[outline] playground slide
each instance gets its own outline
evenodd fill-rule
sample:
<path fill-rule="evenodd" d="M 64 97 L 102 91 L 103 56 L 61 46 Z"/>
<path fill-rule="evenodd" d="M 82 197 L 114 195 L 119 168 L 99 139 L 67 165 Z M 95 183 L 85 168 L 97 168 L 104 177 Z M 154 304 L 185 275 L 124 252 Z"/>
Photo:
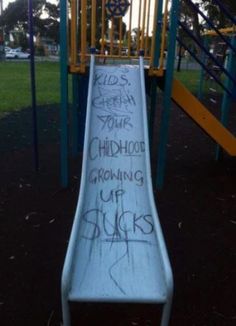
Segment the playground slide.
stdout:
<path fill-rule="evenodd" d="M 177 80 L 174 80 L 173 85 L 172 94 L 172 98 L 179 106 L 183 110 L 194 120 L 197 124 L 231 156 L 236 156 L 236 138 L 215 118 L 194 95 L 185 88 L 182 83 Z"/>
<path fill-rule="evenodd" d="M 62 281 L 62 295 L 64 320 L 69 316 L 67 301 L 126 302 L 164 303 L 163 320 L 162 325 L 167 325 L 171 302 L 172 292 L 172 274 L 164 241 L 154 202 L 151 179 L 146 109 L 143 61 L 141 57 L 139 66 L 95 66 L 93 55 L 91 60 L 83 161 L 82 176 L 79 199 L 64 267 Z M 69 322 L 64 321 L 64 325 L 69 325 Z"/>

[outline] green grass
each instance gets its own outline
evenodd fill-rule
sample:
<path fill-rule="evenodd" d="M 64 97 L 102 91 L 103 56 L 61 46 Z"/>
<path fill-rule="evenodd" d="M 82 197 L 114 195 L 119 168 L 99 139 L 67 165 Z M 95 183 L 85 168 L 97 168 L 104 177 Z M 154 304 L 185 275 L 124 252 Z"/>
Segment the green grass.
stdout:
<path fill-rule="evenodd" d="M 12 111 L 31 106 L 30 70 L 29 62 L 0 62 L 0 115 Z M 36 74 L 37 104 L 41 105 L 59 103 L 60 94 L 59 93 L 60 86 L 59 77 L 59 64 L 52 62 L 36 62 L 35 66 L 36 68 Z"/>
<path fill-rule="evenodd" d="M 31 106 L 30 70 L 29 62 L 0 62 L 0 116 L 6 113 L 23 108 Z M 36 88 L 37 92 L 36 94 L 37 104 L 40 105 L 55 104 L 60 102 L 60 86 L 59 63 L 51 62 L 35 62 L 36 72 Z M 200 70 L 183 70 L 180 72 L 175 72 L 175 78 L 179 79 L 192 93 L 197 93 L 199 84 L 200 74 Z"/>
<path fill-rule="evenodd" d="M 175 78 L 182 82 L 191 92 L 196 93 L 198 90 L 200 79 L 200 70 L 182 70 L 179 72 L 175 72 Z"/>
<path fill-rule="evenodd" d="M 179 72 L 175 72 L 175 78 L 176 78 L 180 81 L 194 94 L 198 94 L 199 88 L 201 70 L 182 70 Z M 205 79 L 203 82 L 203 87 L 202 91 L 205 96 L 212 96 L 212 93 L 208 91 L 210 87 L 215 88 L 217 91 L 218 96 L 222 95 L 224 90 L 220 87 L 222 86 L 217 85 L 215 81 L 208 81 L 208 83 Z M 220 79 L 223 84 L 225 83 L 225 76 L 221 76 Z"/>

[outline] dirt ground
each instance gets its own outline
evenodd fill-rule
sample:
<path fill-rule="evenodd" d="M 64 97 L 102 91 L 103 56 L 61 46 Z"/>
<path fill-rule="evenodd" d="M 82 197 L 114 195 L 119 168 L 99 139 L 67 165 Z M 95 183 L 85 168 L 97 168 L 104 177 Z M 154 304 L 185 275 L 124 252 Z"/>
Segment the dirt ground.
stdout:
<path fill-rule="evenodd" d="M 81 161 L 81 157 L 70 160 L 71 172 L 69 189 L 61 189 L 59 181 L 59 144 L 58 107 L 39 107 L 40 171 L 35 173 L 33 167 L 31 116 L 30 110 L 26 109 L 19 113 L 14 113 L 0 120 L 0 246 L 1 250 L 0 281 L 0 325 L 7 326 L 59 326 L 61 322 L 60 281 L 63 263 L 78 196 Z M 214 161 L 215 145 L 196 125 L 177 108 L 173 108 L 170 127 L 165 184 L 162 191 L 155 191 L 156 202 L 174 274 L 175 287 L 171 322 L 171 326 L 231 326 L 236 325 L 236 160 L 225 154 L 223 160 L 219 162 Z M 112 307 L 105 307 L 106 311 L 102 321 L 98 322 L 99 307 L 85 306 L 80 310 L 83 316 L 81 324 L 85 325 L 90 315 L 90 325 L 140 325 L 149 326 L 154 325 L 153 319 L 156 311 L 149 312 L 149 307 L 139 308 L 125 307 L 125 311 L 115 314 Z M 231 127 L 236 132 L 236 114 L 232 111 Z M 152 161 L 155 168 L 155 154 Z M 153 147 L 155 152 L 156 142 Z M 132 313 L 132 317 L 126 315 Z"/>

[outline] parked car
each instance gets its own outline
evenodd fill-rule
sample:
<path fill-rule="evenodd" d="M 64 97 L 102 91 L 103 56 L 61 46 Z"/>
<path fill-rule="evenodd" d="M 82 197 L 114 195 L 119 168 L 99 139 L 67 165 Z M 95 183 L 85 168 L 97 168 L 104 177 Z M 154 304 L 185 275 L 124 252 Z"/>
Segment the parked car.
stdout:
<path fill-rule="evenodd" d="M 5 54 L 11 51 L 12 49 L 9 47 L 5 46 L 4 50 L 5 52 Z"/>
<path fill-rule="evenodd" d="M 10 50 L 7 54 L 6 52 L 5 58 L 8 59 L 28 59 L 30 56 L 30 54 L 22 51 L 19 49 L 14 49 Z"/>

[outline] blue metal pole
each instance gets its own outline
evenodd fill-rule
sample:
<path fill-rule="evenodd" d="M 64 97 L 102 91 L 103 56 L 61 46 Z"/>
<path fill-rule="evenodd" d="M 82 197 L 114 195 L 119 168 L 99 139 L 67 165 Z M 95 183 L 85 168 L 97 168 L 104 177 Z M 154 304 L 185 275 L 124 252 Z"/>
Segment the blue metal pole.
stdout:
<path fill-rule="evenodd" d="M 61 98 L 60 115 L 61 137 L 60 148 L 61 170 L 61 183 L 62 187 L 68 187 L 68 69 L 67 62 L 68 64 L 67 41 L 67 0 L 60 0 L 60 90 Z"/>
<path fill-rule="evenodd" d="M 33 138 L 34 156 L 34 160 L 35 170 L 38 171 L 39 169 L 39 163 L 38 142 L 38 134 L 37 115 L 36 94 L 35 74 L 35 70 L 34 49 L 34 44 L 33 23 L 33 11 L 32 0 L 28 0 L 28 12 L 29 32 L 29 36 L 30 58 L 30 65 L 31 87 L 31 95 L 32 111 L 33 133 Z"/>
<path fill-rule="evenodd" d="M 155 43 L 155 48 L 153 64 L 154 67 L 158 67 L 159 65 L 160 51 L 161 40 L 162 26 L 162 16 L 163 0 L 159 0 L 158 3 L 157 10 L 155 14 L 156 15 L 157 15 L 156 38 Z M 150 105 L 149 126 L 149 138 L 150 148 L 152 147 L 152 143 L 153 129 L 155 117 L 156 104 L 157 92 L 157 86 L 156 77 L 155 77 L 151 79 L 150 100 Z"/>
<path fill-rule="evenodd" d="M 170 22 L 169 39 L 168 48 L 168 52 L 166 68 L 165 83 L 164 95 L 163 104 L 163 110 L 161 119 L 159 143 L 158 151 L 157 172 L 157 182 L 156 184 L 158 189 L 162 188 L 164 180 L 165 165 L 166 159 L 166 147 L 168 139 L 168 131 L 170 114 L 171 106 L 171 99 L 174 70 L 175 56 L 176 40 L 178 24 L 179 0 L 173 0 L 172 4 Z"/>
<path fill-rule="evenodd" d="M 221 109 L 221 120 L 222 124 L 226 127 L 228 123 L 229 116 L 229 112 L 233 99 L 232 97 L 229 97 L 227 92 L 224 92 Z M 231 49 L 228 60 L 227 68 L 236 78 L 236 55 Z M 236 83 L 234 83 L 228 78 L 227 78 L 225 83 L 225 87 L 230 90 L 230 92 L 236 96 L 235 92 L 236 88 Z M 217 143 L 216 152 L 216 160 L 219 160 L 222 154 L 222 149 Z M 232 36 L 232 46 L 236 46 L 236 36 Z"/>

